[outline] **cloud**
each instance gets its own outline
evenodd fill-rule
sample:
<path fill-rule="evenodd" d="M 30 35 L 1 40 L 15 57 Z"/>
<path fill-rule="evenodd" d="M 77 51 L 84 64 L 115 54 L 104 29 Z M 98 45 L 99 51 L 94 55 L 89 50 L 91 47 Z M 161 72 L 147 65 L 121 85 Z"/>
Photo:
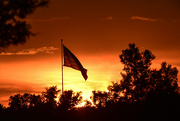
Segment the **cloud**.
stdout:
<path fill-rule="evenodd" d="M 0 96 L 5 96 L 9 94 L 19 93 L 32 92 L 37 92 L 32 90 L 34 89 L 31 89 L 31 88 L 24 85 L 20 85 L 11 83 L 1 83 L 0 88 Z"/>
<path fill-rule="evenodd" d="M 49 21 L 53 21 L 66 20 L 70 19 L 70 17 L 56 17 L 52 18 L 34 18 L 26 19 L 26 21 L 35 22 Z"/>
<path fill-rule="evenodd" d="M 155 19 L 143 17 L 136 16 L 132 16 L 131 18 L 130 16 L 130 19 L 135 20 L 139 20 L 146 21 L 155 22 L 160 20 L 162 19 Z"/>
<path fill-rule="evenodd" d="M 108 16 L 110 17 L 103 18 L 100 20 L 112 20 L 114 18 L 112 16 Z"/>
<path fill-rule="evenodd" d="M 55 50 L 57 50 L 59 49 L 54 47 L 50 46 L 52 47 L 44 47 L 38 48 L 34 49 L 36 48 L 24 49 L 17 52 L 2 52 L 0 55 L 33 55 L 42 53 L 47 54 L 53 54 Z"/>

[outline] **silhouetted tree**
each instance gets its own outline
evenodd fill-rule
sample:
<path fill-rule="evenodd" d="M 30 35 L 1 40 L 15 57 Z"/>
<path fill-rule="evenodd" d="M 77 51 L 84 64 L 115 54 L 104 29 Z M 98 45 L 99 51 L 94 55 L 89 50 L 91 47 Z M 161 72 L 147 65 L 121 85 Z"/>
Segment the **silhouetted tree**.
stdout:
<path fill-rule="evenodd" d="M 151 76 L 151 79 L 153 83 L 153 88 L 151 88 L 155 90 L 153 91 L 159 92 L 163 92 L 167 94 L 178 93 L 178 89 L 177 78 L 178 71 L 176 67 L 172 68 L 172 66 L 171 65 L 167 65 L 166 61 L 165 63 L 164 61 L 161 65 L 161 66 L 160 70 L 156 71 L 158 70 L 154 70 Z"/>
<path fill-rule="evenodd" d="M 78 104 L 82 102 L 82 98 L 81 93 L 83 92 L 79 92 L 75 93 L 71 90 L 67 90 L 69 91 L 64 91 L 59 100 L 59 107 L 66 110 L 71 109 Z"/>
<path fill-rule="evenodd" d="M 152 101 L 154 98 L 154 101 L 158 101 L 158 99 L 163 98 L 171 98 L 169 97 L 173 98 L 174 96 L 177 97 L 178 95 L 179 88 L 178 85 L 177 80 L 178 82 L 177 77 L 178 71 L 176 67 L 172 68 L 172 66 L 171 65 L 167 65 L 166 61 L 165 63 L 164 61 L 161 65 L 161 67 L 158 71 L 157 69 L 153 70 L 150 78 L 150 83 L 151 87 L 148 93 L 147 98 L 147 99 Z M 165 99 L 160 99 L 163 100 Z"/>
<path fill-rule="evenodd" d="M 19 94 L 17 94 L 13 96 L 10 96 L 9 102 L 10 100 L 9 104 L 10 108 L 17 110 L 21 108 L 22 108 L 22 106 L 21 95 Z"/>
<path fill-rule="evenodd" d="M 13 95 L 15 96 L 10 96 L 9 103 L 10 108 L 17 110 L 20 109 L 26 109 L 32 107 L 38 106 L 39 104 L 43 103 L 43 100 L 41 96 L 39 95 L 32 94 L 28 93 L 24 93 L 23 95 L 19 94 Z"/>
<path fill-rule="evenodd" d="M 27 38 L 28 38 L 32 35 L 36 35 L 30 31 L 31 27 L 31 25 L 26 23 L 25 18 L 29 15 L 33 13 L 36 9 L 36 8 L 45 6 L 47 5 L 49 0 L 0 0 L 0 51 L 5 48 L 11 45 L 16 45 L 20 43 L 25 43 Z"/>
<path fill-rule="evenodd" d="M 31 97 L 31 94 L 30 93 L 26 93 L 20 97 L 21 103 L 21 107 L 24 108 L 29 108 L 31 100 L 30 101 Z"/>
<path fill-rule="evenodd" d="M 121 61 L 124 65 L 124 69 L 123 69 L 125 73 L 121 73 L 122 77 L 122 79 L 119 84 L 117 83 L 113 83 L 112 86 L 107 87 L 110 89 L 113 96 L 115 100 L 118 100 L 122 102 L 137 102 L 144 101 L 147 97 L 149 95 L 153 92 L 156 93 L 160 93 L 160 92 L 169 94 L 176 93 L 177 95 L 178 89 L 177 78 L 177 74 L 178 72 L 176 68 L 172 68 L 171 65 L 168 65 L 164 62 L 162 65 L 160 70 L 154 69 L 156 70 L 152 70 L 150 67 L 152 63 L 152 60 L 156 58 L 155 57 L 149 50 L 145 50 L 141 52 L 140 52 L 138 47 L 135 46 L 135 44 L 129 44 L 129 48 L 122 51 L 122 55 L 121 53 L 120 58 Z"/>
<path fill-rule="evenodd" d="M 4 109 L 6 108 L 1 104 L 0 105 L 0 111 Z"/>
<path fill-rule="evenodd" d="M 84 108 L 85 107 L 91 107 L 92 106 L 92 102 L 88 100 L 85 100 Z"/>
<path fill-rule="evenodd" d="M 150 66 L 152 63 L 151 61 L 156 58 L 155 57 L 151 52 L 152 51 L 147 50 L 140 52 L 138 47 L 135 46 L 135 44 L 129 44 L 129 48 L 122 51 L 122 53 L 120 56 L 121 61 L 124 65 L 124 69 L 122 69 L 126 72 L 121 74 L 123 78 L 121 81 L 121 88 L 123 95 L 124 93 L 124 98 L 128 101 L 132 102 L 133 101 L 139 101 L 143 100 L 146 94 L 149 89 L 149 81 L 151 73 Z"/>
<path fill-rule="evenodd" d="M 57 90 L 57 86 L 53 86 L 49 88 L 46 88 L 46 92 L 44 92 L 42 93 L 45 100 L 45 103 L 49 105 L 49 107 L 53 108 L 57 107 L 57 103 L 56 99 L 58 94 L 60 90 Z"/>
<path fill-rule="evenodd" d="M 40 107 L 44 102 L 43 103 L 44 100 L 42 96 L 40 95 L 31 94 L 30 99 L 30 103 L 29 107 Z"/>
<path fill-rule="evenodd" d="M 109 102 L 110 104 L 111 99 L 110 98 L 110 93 L 105 91 L 92 91 L 92 97 L 91 98 L 94 104 L 95 106 L 96 104 L 96 107 L 100 108 L 101 107 L 105 107 Z"/>
<path fill-rule="evenodd" d="M 117 82 L 113 82 L 111 83 L 113 84 L 108 86 L 108 90 L 110 90 L 111 101 L 112 103 L 116 103 L 120 101 L 120 99 L 124 98 L 120 95 L 122 95 L 121 89 L 122 91 L 121 84 L 120 86 Z M 122 101 L 121 100 L 121 102 L 122 102 Z"/>

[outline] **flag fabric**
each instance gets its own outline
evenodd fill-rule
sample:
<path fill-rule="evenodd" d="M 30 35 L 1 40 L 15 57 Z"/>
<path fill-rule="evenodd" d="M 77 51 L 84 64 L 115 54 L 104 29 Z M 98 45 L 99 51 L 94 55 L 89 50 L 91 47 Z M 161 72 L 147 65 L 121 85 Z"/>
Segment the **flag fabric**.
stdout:
<path fill-rule="evenodd" d="M 87 80 L 88 76 L 87 75 L 87 70 L 84 68 L 83 67 L 75 55 L 67 48 L 63 45 L 64 55 L 64 66 L 70 67 L 77 70 L 81 71 L 81 73 L 85 80 Z"/>

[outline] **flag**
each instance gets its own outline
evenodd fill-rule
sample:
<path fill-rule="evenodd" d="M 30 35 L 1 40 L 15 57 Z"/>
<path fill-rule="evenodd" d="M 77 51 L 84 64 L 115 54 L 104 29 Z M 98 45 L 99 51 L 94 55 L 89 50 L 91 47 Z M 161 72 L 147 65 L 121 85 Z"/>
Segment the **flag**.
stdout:
<path fill-rule="evenodd" d="M 88 76 L 87 75 L 87 70 L 84 68 L 83 67 L 75 55 L 67 48 L 63 45 L 64 55 L 64 66 L 70 67 L 77 70 L 81 71 L 81 73 L 85 80 L 87 80 Z"/>

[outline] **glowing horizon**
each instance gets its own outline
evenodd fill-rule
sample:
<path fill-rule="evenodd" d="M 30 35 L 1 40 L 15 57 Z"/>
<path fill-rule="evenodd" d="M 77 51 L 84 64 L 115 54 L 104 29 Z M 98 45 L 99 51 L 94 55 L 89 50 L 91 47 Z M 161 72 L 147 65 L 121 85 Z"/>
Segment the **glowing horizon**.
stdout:
<path fill-rule="evenodd" d="M 45 91 L 45 87 L 55 86 L 56 84 L 58 89 L 61 89 L 61 67 L 60 56 L 50 58 L 34 60 L 17 61 L 13 62 L 5 62 L 0 64 L 3 69 L 0 74 L 1 78 L 1 84 L 5 91 L 4 99 L 1 97 L 0 99 L 1 103 L 7 106 L 9 97 L 6 96 L 8 95 L 10 96 L 19 93 L 23 93 L 27 92 L 32 93 L 39 94 L 43 91 Z M 72 89 L 75 93 L 76 92 L 82 91 L 82 95 L 84 100 L 88 99 L 89 100 L 93 90 L 98 90 L 105 91 L 112 81 L 120 81 L 121 77 L 120 72 L 122 72 L 123 66 L 120 62 L 120 60 L 116 54 L 112 55 L 108 54 L 103 54 L 105 55 L 100 54 L 99 56 L 97 55 L 85 57 L 85 56 L 78 55 L 85 68 L 89 69 L 88 70 L 88 79 L 89 80 L 85 81 L 81 74 L 81 72 L 74 69 L 68 67 L 64 67 L 64 90 L 68 90 Z M 152 68 L 159 68 L 162 61 L 156 60 L 156 58 L 153 62 Z"/>

